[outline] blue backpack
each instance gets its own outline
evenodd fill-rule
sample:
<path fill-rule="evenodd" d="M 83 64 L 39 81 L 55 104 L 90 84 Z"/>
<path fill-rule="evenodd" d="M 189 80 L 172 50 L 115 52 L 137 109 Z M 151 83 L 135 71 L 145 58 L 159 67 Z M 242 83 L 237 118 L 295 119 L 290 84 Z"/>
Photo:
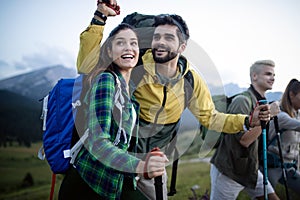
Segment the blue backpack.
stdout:
<path fill-rule="evenodd" d="M 78 110 L 84 105 L 82 100 L 86 94 L 81 94 L 83 90 L 83 81 L 84 75 L 81 75 L 76 78 L 70 79 L 60 79 L 47 96 L 43 97 L 43 106 L 41 118 L 43 121 L 43 145 L 39 151 L 38 157 L 42 160 L 46 159 L 51 169 L 54 174 L 64 174 L 69 169 L 83 144 L 84 140 L 88 137 L 88 129 L 85 130 L 83 136 L 80 137 L 76 136 L 78 138 L 76 143 L 72 145 L 74 138 L 75 120 L 77 116 Z M 116 74 L 110 71 L 114 76 L 116 85 L 115 100 L 115 105 L 120 112 L 122 112 L 122 106 L 124 103 L 124 99 L 121 92 L 121 84 Z M 85 120 L 88 117 L 83 116 Z M 119 130 L 123 129 L 119 126 Z"/>
<path fill-rule="evenodd" d="M 66 172 L 69 169 L 71 156 L 70 155 L 72 136 L 74 125 L 74 118 L 76 115 L 77 108 L 76 104 L 79 105 L 82 86 L 82 76 L 80 76 L 75 79 L 60 79 L 47 96 L 43 97 L 43 107 L 41 119 L 43 119 L 43 145 L 44 155 L 41 156 L 41 151 L 39 151 L 39 158 L 43 159 L 46 157 L 52 171 L 56 174 L 61 174 Z M 77 103 L 73 103 L 73 99 L 78 99 Z M 72 99 L 73 93 L 73 89 L 75 95 Z"/>

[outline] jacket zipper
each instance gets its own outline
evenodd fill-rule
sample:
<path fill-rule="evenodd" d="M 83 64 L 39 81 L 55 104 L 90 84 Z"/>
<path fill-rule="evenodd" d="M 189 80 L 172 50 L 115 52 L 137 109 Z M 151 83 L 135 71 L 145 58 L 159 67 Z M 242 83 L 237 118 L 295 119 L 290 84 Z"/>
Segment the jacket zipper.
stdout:
<path fill-rule="evenodd" d="M 151 133 L 153 133 L 156 127 L 158 119 L 159 114 L 162 112 L 165 106 L 167 97 L 167 88 L 168 84 L 165 84 L 163 88 L 163 93 L 164 95 L 161 107 L 160 108 L 157 112 L 155 116 L 154 122 L 151 130 Z M 150 148 L 150 141 L 151 137 L 149 137 L 147 141 L 147 147 L 146 145 L 147 151 L 148 152 L 150 151 L 149 146 Z"/>

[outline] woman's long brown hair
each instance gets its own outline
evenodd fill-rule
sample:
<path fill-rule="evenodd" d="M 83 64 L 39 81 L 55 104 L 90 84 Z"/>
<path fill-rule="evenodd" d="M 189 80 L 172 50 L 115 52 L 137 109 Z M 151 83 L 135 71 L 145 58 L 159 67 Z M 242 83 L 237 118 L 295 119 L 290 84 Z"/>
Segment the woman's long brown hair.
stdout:
<path fill-rule="evenodd" d="M 288 84 L 285 90 L 283 96 L 282 94 L 281 105 L 281 110 L 285 111 L 289 116 L 294 117 L 294 110 L 290 97 L 290 93 L 294 93 L 292 94 L 297 95 L 300 91 L 300 82 L 296 79 L 292 79 Z"/>

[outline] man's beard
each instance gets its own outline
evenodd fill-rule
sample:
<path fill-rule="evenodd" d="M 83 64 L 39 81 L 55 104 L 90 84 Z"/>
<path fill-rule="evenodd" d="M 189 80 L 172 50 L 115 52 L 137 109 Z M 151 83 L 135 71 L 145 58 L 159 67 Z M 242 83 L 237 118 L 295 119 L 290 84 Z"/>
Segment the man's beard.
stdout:
<path fill-rule="evenodd" d="M 163 57 L 157 57 L 155 53 L 155 51 L 158 49 L 154 48 L 153 47 L 152 52 L 153 58 L 156 63 L 165 63 L 173 59 L 177 56 L 177 52 L 172 52 L 168 49 L 169 50 L 165 51 L 169 53 L 165 56 Z"/>

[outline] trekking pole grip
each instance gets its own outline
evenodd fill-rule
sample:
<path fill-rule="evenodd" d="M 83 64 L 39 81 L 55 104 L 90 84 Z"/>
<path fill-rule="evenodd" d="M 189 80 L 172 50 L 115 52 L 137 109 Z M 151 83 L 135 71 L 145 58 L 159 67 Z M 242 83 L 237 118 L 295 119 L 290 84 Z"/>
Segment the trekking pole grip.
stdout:
<path fill-rule="evenodd" d="M 269 102 L 266 100 L 260 100 L 258 101 L 259 105 L 265 105 Z M 265 121 L 261 121 L 261 125 L 262 129 L 265 129 L 266 127 L 266 122 Z"/>
<path fill-rule="evenodd" d="M 154 178 L 154 183 L 156 196 L 156 200 L 163 200 L 163 187 L 162 176 L 159 176 Z M 158 147 L 154 147 L 148 154 L 145 161 L 144 172 L 144 178 L 146 179 L 150 179 L 148 175 L 148 171 L 147 168 L 149 160 L 151 156 L 163 156 L 163 154 Z"/>
<path fill-rule="evenodd" d="M 143 174 L 145 179 L 151 179 L 148 174 L 148 168 L 147 170 L 149 160 L 151 156 L 163 156 L 163 154 L 158 147 L 156 147 L 152 149 L 147 155 L 145 161 L 144 170 L 144 174 Z"/>

